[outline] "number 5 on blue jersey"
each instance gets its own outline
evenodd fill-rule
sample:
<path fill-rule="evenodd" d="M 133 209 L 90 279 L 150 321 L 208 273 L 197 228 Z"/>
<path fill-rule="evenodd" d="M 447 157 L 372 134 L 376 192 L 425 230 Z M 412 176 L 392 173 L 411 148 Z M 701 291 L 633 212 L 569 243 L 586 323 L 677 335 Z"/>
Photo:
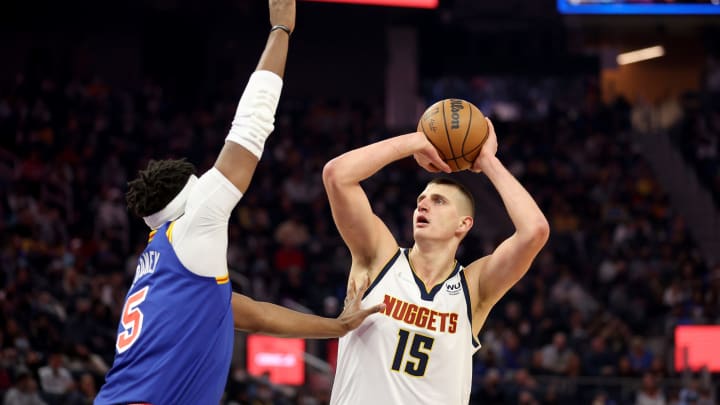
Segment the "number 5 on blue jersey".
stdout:
<path fill-rule="evenodd" d="M 116 348 L 118 353 L 122 353 L 129 349 L 139 337 L 142 330 L 144 316 L 138 307 L 146 298 L 150 286 L 146 286 L 128 297 L 122 312 L 121 323 L 125 330 L 117 335 Z"/>

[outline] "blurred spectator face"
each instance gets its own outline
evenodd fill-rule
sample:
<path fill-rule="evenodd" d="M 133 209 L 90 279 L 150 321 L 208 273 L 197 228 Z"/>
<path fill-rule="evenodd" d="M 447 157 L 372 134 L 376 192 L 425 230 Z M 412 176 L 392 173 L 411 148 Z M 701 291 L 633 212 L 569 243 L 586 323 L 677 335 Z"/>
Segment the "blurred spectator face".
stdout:
<path fill-rule="evenodd" d="M 543 358 L 542 351 L 538 350 L 537 350 L 533 352 L 532 361 L 533 366 L 538 368 L 542 368 L 543 366 Z"/>
<path fill-rule="evenodd" d="M 650 367 L 650 371 L 655 375 L 660 376 L 664 375 L 666 373 L 666 369 L 665 364 L 661 358 L 657 357 L 653 359 L 653 360 Z"/>
<path fill-rule="evenodd" d="M 632 343 L 632 352 L 639 355 L 643 353 L 644 351 L 642 340 L 638 339 L 640 338 L 635 338 Z"/>
<path fill-rule="evenodd" d="M 544 303 L 542 299 L 540 298 L 536 298 L 532 303 L 531 309 L 531 313 L 534 318 L 538 318 L 543 316 L 545 312 L 544 309 Z"/>
<path fill-rule="evenodd" d="M 500 374 L 498 370 L 496 369 L 489 369 L 485 378 L 485 385 L 493 387 L 497 386 L 500 382 Z"/>
<path fill-rule="evenodd" d="M 621 374 L 628 374 L 632 373 L 632 369 L 631 364 L 629 360 L 626 356 L 624 356 L 620 358 L 618 366 L 619 370 Z"/>
<path fill-rule="evenodd" d="M 79 386 L 80 390 L 86 395 L 95 397 L 94 396 L 96 393 L 95 381 L 92 375 L 88 373 L 84 373 L 80 378 Z"/>
<path fill-rule="evenodd" d="M 559 350 L 561 350 L 565 348 L 566 344 L 566 337 L 564 333 L 559 332 L 554 335 L 553 340 L 553 345 Z"/>
<path fill-rule="evenodd" d="M 579 356 L 572 354 L 569 358 L 568 362 L 567 371 L 567 375 L 572 376 L 579 376 L 581 373 L 581 364 Z"/>
<path fill-rule="evenodd" d="M 592 401 L 592 405 L 605 405 L 607 401 L 607 395 L 604 393 L 598 393 L 594 398 Z"/>
<path fill-rule="evenodd" d="M 519 345 L 519 340 L 516 334 L 512 332 L 510 332 L 505 334 L 505 345 L 508 350 L 513 351 L 517 350 L 519 348 L 520 344 Z"/>
<path fill-rule="evenodd" d="M 89 355 L 89 351 L 85 345 L 79 344 L 75 346 L 75 351 L 77 356 L 81 358 L 87 358 Z"/>
<path fill-rule="evenodd" d="M 656 390 L 657 388 L 657 382 L 654 376 L 650 373 L 646 373 L 643 377 L 642 384 L 643 390 L 651 392 Z"/>
<path fill-rule="evenodd" d="M 85 298 L 78 298 L 76 301 L 76 309 L 78 313 L 85 314 L 90 312 L 91 306 L 90 300 Z"/>
<path fill-rule="evenodd" d="M 537 404 L 537 402 L 533 397 L 531 393 L 527 391 L 522 391 L 518 396 L 518 404 L 521 405 L 532 405 Z"/>
<path fill-rule="evenodd" d="M 592 340 L 591 344 L 591 348 L 593 352 L 598 352 L 596 353 L 604 352 L 605 350 L 605 342 L 603 338 L 601 337 L 597 337 Z"/>
<path fill-rule="evenodd" d="M 32 393 L 37 391 L 37 384 L 33 378 L 27 373 L 23 373 L 19 378 L 16 384 L 18 389 L 23 392 L 28 393 Z"/>
<path fill-rule="evenodd" d="M 266 401 L 272 400 L 273 396 L 273 394 L 272 390 L 269 385 L 265 384 L 260 384 L 257 391 L 257 397 L 262 400 L 268 400 Z"/>
<path fill-rule="evenodd" d="M 62 356 L 63 355 L 55 353 L 57 354 L 52 354 L 49 358 L 48 362 L 49 366 L 56 370 L 62 367 L 63 361 Z"/>
<path fill-rule="evenodd" d="M 516 301 L 515 303 L 514 301 L 507 304 L 505 312 L 507 319 L 511 320 L 515 320 L 519 319 L 521 314 L 521 310 L 520 306 Z"/>
<path fill-rule="evenodd" d="M 524 387 L 528 388 L 533 389 L 537 387 L 537 383 L 530 375 L 526 369 L 518 369 L 514 374 L 515 384 L 520 387 Z"/>

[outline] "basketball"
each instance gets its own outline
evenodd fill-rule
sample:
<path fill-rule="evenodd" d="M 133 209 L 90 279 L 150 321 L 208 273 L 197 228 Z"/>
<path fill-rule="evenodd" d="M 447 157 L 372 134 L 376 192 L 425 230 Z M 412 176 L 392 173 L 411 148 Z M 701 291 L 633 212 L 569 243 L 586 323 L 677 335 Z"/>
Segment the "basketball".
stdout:
<path fill-rule="evenodd" d="M 469 169 L 477 157 L 488 135 L 488 125 L 482 112 L 473 104 L 461 99 L 446 99 L 437 102 L 430 106 L 422 115 L 418 124 L 417 130 L 424 133 L 428 139 L 438 151 L 441 158 L 450 166 L 451 170 L 455 172 Z"/>

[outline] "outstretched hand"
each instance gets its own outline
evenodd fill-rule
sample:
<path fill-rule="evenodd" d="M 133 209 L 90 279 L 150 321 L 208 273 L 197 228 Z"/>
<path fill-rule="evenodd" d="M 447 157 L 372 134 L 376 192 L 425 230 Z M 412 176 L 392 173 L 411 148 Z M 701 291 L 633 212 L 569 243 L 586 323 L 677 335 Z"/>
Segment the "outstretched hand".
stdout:
<path fill-rule="evenodd" d="M 488 133 L 487 138 L 484 143 L 478 156 L 474 162 L 470 170 L 476 173 L 482 172 L 484 164 L 491 158 L 495 157 L 498 147 L 498 143 L 497 136 L 492 123 L 490 119 L 486 117 L 488 128 Z"/>
<path fill-rule="evenodd" d="M 369 315 L 385 310 L 385 304 L 379 304 L 366 309 L 361 309 L 361 302 L 364 294 L 369 286 L 369 278 L 366 276 L 361 286 L 357 287 L 354 278 L 350 280 L 345 300 L 345 306 L 342 312 L 337 318 L 341 323 L 346 333 L 357 328 Z"/>
<path fill-rule="evenodd" d="M 296 0 L 269 0 L 270 19 L 270 23 L 272 26 L 279 25 L 283 25 L 289 28 L 292 33 L 295 29 L 296 11 Z"/>
<path fill-rule="evenodd" d="M 430 142 L 423 132 L 418 132 L 418 139 L 423 138 L 419 142 L 419 150 L 412 155 L 418 164 L 420 166 L 429 172 L 434 173 L 442 172 L 449 173 L 451 170 L 447 163 L 441 158 L 437 150 Z"/>

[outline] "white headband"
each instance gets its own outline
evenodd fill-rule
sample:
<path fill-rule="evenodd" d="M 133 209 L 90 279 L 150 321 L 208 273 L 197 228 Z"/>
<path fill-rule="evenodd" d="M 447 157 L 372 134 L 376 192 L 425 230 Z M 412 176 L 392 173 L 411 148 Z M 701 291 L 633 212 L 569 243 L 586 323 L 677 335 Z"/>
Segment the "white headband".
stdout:
<path fill-rule="evenodd" d="M 167 222 L 178 218 L 184 213 L 186 204 L 190 191 L 198 179 L 195 175 L 191 175 L 183 188 L 164 208 L 157 212 L 143 218 L 145 222 L 150 228 L 154 230 L 159 228 Z"/>

